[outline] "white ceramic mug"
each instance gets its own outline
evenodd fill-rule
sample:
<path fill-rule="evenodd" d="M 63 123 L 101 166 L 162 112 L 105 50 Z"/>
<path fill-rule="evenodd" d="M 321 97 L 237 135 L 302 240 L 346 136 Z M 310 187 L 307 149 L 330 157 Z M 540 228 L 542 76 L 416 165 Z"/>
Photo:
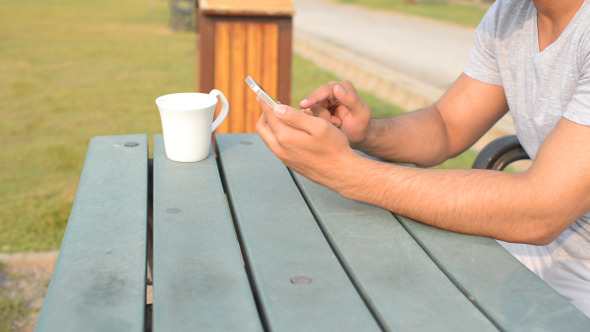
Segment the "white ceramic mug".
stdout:
<path fill-rule="evenodd" d="M 229 104 L 223 93 L 215 89 L 208 94 L 192 92 L 170 94 L 159 97 L 155 101 L 159 110 L 162 123 L 164 144 L 167 157 L 171 160 L 179 162 L 196 162 L 207 158 L 210 151 L 212 133 L 225 119 L 229 110 Z M 219 97 L 222 104 L 221 112 L 213 122 L 214 114 Z"/>

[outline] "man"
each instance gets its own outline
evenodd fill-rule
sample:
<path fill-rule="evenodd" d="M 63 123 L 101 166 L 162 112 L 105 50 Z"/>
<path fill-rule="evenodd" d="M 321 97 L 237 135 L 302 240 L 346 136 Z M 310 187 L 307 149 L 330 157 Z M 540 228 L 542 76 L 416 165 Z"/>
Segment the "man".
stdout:
<path fill-rule="evenodd" d="M 370 110 L 360 99 L 349 82 L 331 83 L 319 88 L 299 104 L 304 113 L 280 104 L 273 110 L 261 102 L 263 113 L 256 130 L 268 146 L 287 166 L 316 182 L 331 188 L 349 198 L 374 204 L 431 225 L 453 231 L 495 238 L 522 262 L 590 317 L 590 128 L 590 5 L 583 0 L 497 0 L 487 13 L 476 32 L 475 45 L 465 71 L 441 98 L 431 107 L 389 119 L 371 119 Z M 528 171 L 518 174 L 478 170 L 437 170 L 407 167 L 377 162 L 357 155 L 350 147 L 387 160 L 414 163 L 420 166 L 433 166 L 466 150 L 509 110 L 513 118 L 519 139 L 534 162 Z"/>

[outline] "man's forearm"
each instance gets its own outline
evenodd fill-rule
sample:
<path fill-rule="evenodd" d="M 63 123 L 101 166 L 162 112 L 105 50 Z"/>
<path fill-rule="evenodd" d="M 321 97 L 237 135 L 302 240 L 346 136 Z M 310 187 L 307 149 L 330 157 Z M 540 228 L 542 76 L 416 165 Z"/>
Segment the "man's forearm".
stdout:
<path fill-rule="evenodd" d="M 504 90 L 500 87 L 487 84 L 474 80 L 462 74 L 443 96 L 432 106 L 424 109 L 388 119 L 372 120 L 369 127 L 367 140 L 353 147 L 372 155 L 388 160 L 400 162 L 408 162 L 423 166 L 433 166 L 459 154 L 471 146 L 493 126 L 508 110 Z"/>
<path fill-rule="evenodd" d="M 444 124 L 434 107 L 423 109 L 392 118 L 371 120 L 367 138 L 364 142 L 352 147 L 371 155 L 386 160 L 407 163 L 412 163 L 422 166 L 433 166 L 444 162 L 449 156 L 449 150 L 448 141 Z"/>
<path fill-rule="evenodd" d="M 350 164 L 346 171 L 346 180 L 333 184 L 335 189 L 345 196 L 357 200 L 363 201 L 383 207 L 400 214 L 437 227 L 458 232 L 486 236 L 511 242 L 519 242 L 535 244 L 545 244 L 551 241 L 567 227 L 578 216 L 563 216 L 563 207 L 555 206 L 557 193 L 547 192 L 548 188 L 541 186 L 533 180 L 529 174 L 516 174 L 479 170 L 433 170 L 405 167 L 377 162 L 363 158 L 359 158 Z M 353 174 L 364 174 L 360 178 Z"/>

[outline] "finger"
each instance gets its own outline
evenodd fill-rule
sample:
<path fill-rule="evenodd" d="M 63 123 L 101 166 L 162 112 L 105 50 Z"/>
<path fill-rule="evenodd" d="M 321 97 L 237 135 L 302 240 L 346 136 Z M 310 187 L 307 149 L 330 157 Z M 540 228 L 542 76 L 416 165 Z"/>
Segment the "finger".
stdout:
<path fill-rule="evenodd" d="M 279 146 L 275 136 L 267 122 L 266 117 L 263 113 L 259 119 L 256 125 L 256 131 L 257 133 L 268 147 L 274 152 Z"/>
<path fill-rule="evenodd" d="M 331 115 L 331 113 L 329 109 L 320 105 L 313 105 L 308 109 L 316 116 L 328 120 Z"/>
<path fill-rule="evenodd" d="M 356 90 L 353 84 L 349 81 L 342 81 L 338 84 L 341 86 L 347 91 L 352 93 L 357 94 Z"/>
<path fill-rule="evenodd" d="M 330 112 L 330 110 L 324 107 L 317 106 L 313 106 L 312 108 L 303 110 L 306 114 L 315 116 L 323 119 L 327 121 L 333 125 L 340 128 L 342 124 L 342 120 L 339 116 L 338 112 L 334 113 Z"/>
<path fill-rule="evenodd" d="M 257 97 L 257 100 L 264 116 L 265 121 L 267 124 L 270 130 L 273 131 L 277 130 L 276 128 L 281 126 L 281 121 L 279 121 L 276 117 L 272 108 L 265 102 L 259 97 Z"/>
<path fill-rule="evenodd" d="M 342 126 L 342 119 L 339 114 L 337 114 L 330 116 L 330 118 L 328 120 L 331 124 L 339 128 Z"/>
<path fill-rule="evenodd" d="M 269 123 L 267 115 L 262 114 L 258 121 L 256 128 L 256 132 L 267 146 L 279 159 L 283 160 L 286 156 L 285 147 L 281 143 L 277 136 L 277 132 L 273 131 L 273 129 Z M 285 128 L 282 129 L 289 129 L 294 130 L 293 128 L 285 124 L 282 124 Z M 286 132 L 284 131 L 278 131 L 279 134 L 283 134 Z M 276 121 L 281 122 L 280 120 L 275 118 Z M 266 109 L 267 111 L 270 109 Z"/>
<path fill-rule="evenodd" d="M 335 82 L 331 82 L 318 88 L 298 104 L 302 108 L 311 108 L 311 106 L 318 104 L 324 101 L 333 99 L 333 89 L 334 85 L 339 84 Z"/>
<path fill-rule="evenodd" d="M 315 118 L 308 115 L 287 105 L 281 104 L 276 105 L 274 109 L 272 109 L 261 100 L 259 100 L 266 122 L 266 128 L 263 124 L 261 131 L 264 136 L 269 142 L 268 144 L 271 144 L 273 152 L 278 155 L 283 150 L 285 142 L 289 142 L 293 139 L 298 139 L 305 138 L 309 134 L 304 130 L 303 130 L 283 121 L 282 116 L 287 109 L 292 113 L 307 116 L 305 117 Z"/>
<path fill-rule="evenodd" d="M 350 82 L 342 82 L 342 84 L 336 85 L 333 88 L 333 93 L 336 99 L 339 102 L 347 108 L 352 110 L 364 105 L 353 86 Z"/>
<path fill-rule="evenodd" d="M 310 115 L 303 112 L 298 111 L 291 107 L 284 105 L 277 105 L 274 110 L 274 114 L 276 118 L 285 124 L 291 127 L 307 133 L 307 134 L 311 134 L 316 127 L 322 123 L 326 123 L 323 119 L 316 117 Z"/>

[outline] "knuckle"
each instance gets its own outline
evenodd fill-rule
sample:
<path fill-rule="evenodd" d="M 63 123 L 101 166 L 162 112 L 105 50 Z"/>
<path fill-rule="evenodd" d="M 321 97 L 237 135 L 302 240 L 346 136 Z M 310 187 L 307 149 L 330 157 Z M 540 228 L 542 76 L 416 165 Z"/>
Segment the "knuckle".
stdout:
<path fill-rule="evenodd" d="M 259 133 L 261 132 L 263 128 L 261 127 L 263 126 L 259 120 L 256 124 L 255 129 L 256 132 Z"/>
<path fill-rule="evenodd" d="M 328 133 L 331 129 L 332 125 L 328 124 L 330 123 L 326 121 L 320 121 L 316 127 L 317 133 L 323 136 L 324 135 Z"/>
<path fill-rule="evenodd" d="M 348 80 L 345 80 L 341 82 L 341 84 L 347 91 L 351 91 L 355 93 L 356 95 L 356 90 L 352 82 Z"/>
<path fill-rule="evenodd" d="M 284 131 L 280 131 L 275 133 L 275 138 L 278 144 L 284 147 L 288 139 L 288 135 L 285 134 Z"/>

